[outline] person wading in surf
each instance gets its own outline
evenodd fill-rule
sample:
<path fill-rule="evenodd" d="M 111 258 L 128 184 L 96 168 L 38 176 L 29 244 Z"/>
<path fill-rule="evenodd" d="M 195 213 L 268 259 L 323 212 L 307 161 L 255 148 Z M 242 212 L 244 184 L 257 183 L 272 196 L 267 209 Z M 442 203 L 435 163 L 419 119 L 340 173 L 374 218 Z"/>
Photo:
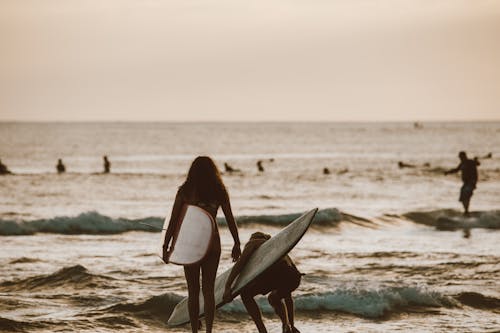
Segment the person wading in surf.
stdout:
<path fill-rule="evenodd" d="M 5 164 L 4 165 L 0 159 L 0 175 L 12 174 L 11 173 L 11 172 L 7 167 Z"/>
<path fill-rule="evenodd" d="M 241 252 L 237 226 L 233 216 L 228 193 L 215 164 L 209 157 L 201 156 L 193 160 L 186 179 L 177 192 L 165 238 L 163 253 L 163 259 L 167 264 L 173 244 L 169 245 L 179 220 L 184 205 L 194 205 L 204 209 L 216 220 L 218 208 L 222 207 L 230 231 L 234 241 L 232 252 L 233 262 L 239 259 Z M 192 332 L 196 333 L 199 329 L 199 308 L 200 272 L 202 276 L 202 290 L 204 298 L 206 333 L 212 332 L 215 310 L 214 285 L 221 252 L 220 237 L 215 223 L 211 247 L 202 261 L 196 264 L 183 266 L 188 288 L 188 306 Z"/>
<path fill-rule="evenodd" d="M 253 281 L 241 290 L 241 298 L 249 314 L 256 324 L 259 333 L 267 333 L 260 310 L 254 299 L 255 296 L 260 294 L 265 295 L 269 293 L 268 300 L 275 312 L 280 318 L 282 322 L 283 333 L 300 333 L 294 324 L 294 304 L 291 293 L 299 287 L 302 275 L 298 270 L 288 254 L 270 267 Z M 231 294 L 231 285 L 236 278 L 241 272 L 252 255 L 265 241 L 271 238 L 271 236 L 261 232 L 257 232 L 251 235 L 250 239 L 245 246 L 241 256 L 232 269 L 225 286 L 225 290 L 223 298 L 225 302 L 230 302 L 233 298 Z"/>
<path fill-rule="evenodd" d="M 108 158 L 106 154 L 104 157 L 103 155 L 103 173 L 110 173 L 110 169 L 111 165 L 110 160 L 109 162 Z"/>
<path fill-rule="evenodd" d="M 443 174 L 447 175 L 452 173 L 456 173 L 461 171 L 461 176 L 463 183 L 460 193 L 459 201 L 462 202 L 464 209 L 464 215 L 467 216 L 469 215 L 469 208 L 470 200 L 472 196 L 478 180 L 478 173 L 477 168 L 480 164 L 477 158 L 473 159 L 468 159 L 466 153 L 462 150 L 459 154 L 460 164 L 456 168 L 448 170 Z"/>
<path fill-rule="evenodd" d="M 58 162 L 56 166 L 57 173 L 62 174 L 60 173 L 64 173 L 66 172 L 66 168 L 62 161 L 62 159 L 58 159 Z"/>

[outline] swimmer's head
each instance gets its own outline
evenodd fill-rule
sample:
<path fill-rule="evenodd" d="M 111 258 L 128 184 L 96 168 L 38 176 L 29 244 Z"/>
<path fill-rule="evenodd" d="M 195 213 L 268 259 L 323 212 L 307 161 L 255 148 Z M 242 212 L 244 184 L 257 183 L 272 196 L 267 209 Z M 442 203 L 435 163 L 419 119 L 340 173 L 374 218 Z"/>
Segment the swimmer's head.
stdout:
<path fill-rule="evenodd" d="M 458 155 L 458 156 L 460 159 L 461 160 L 466 160 L 467 158 L 466 152 L 464 151 L 460 151 Z"/>

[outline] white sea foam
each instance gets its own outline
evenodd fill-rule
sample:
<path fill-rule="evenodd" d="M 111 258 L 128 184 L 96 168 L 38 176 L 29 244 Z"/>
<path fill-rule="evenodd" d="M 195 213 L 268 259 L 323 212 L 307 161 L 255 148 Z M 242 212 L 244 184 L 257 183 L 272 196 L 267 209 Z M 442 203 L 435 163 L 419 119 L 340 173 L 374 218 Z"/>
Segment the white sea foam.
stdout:
<path fill-rule="evenodd" d="M 423 287 L 413 286 L 407 286 L 405 287 L 397 287 L 374 289 L 342 288 L 327 293 L 305 294 L 294 297 L 295 303 L 296 311 L 336 311 L 349 313 L 360 316 L 370 318 L 380 318 L 393 312 L 402 311 L 409 306 L 434 307 L 450 307 L 459 304 L 454 299 Z M 245 308 L 239 299 L 229 304 L 225 305 L 222 309 L 229 312 L 246 312 Z M 272 313 L 273 310 L 265 298 L 261 297 L 257 301 L 263 312 Z"/>

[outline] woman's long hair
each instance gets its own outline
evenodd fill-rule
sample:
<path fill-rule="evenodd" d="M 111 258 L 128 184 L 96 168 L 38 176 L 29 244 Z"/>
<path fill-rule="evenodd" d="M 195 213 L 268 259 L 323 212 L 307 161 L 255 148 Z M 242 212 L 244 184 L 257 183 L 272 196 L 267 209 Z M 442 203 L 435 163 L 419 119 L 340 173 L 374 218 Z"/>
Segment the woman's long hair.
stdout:
<path fill-rule="evenodd" d="M 220 203 L 226 193 L 226 190 L 220 175 L 219 171 L 211 158 L 206 156 L 198 156 L 192 163 L 187 176 L 186 180 L 180 188 L 186 195 L 194 195 L 195 198 L 204 202 L 215 202 Z"/>

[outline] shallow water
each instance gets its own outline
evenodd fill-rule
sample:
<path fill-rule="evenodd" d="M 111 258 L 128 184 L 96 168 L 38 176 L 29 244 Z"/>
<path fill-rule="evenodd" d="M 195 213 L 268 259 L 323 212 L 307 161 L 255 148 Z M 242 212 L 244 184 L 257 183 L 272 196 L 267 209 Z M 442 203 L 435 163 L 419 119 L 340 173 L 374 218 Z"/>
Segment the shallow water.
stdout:
<path fill-rule="evenodd" d="M 172 308 L 186 293 L 182 267 L 164 264 L 154 254 L 160 235 L 139 222 L 160 226 L 168 214 L 178 185 L 182 182 L 190 162 L 198 153 L 214 156 L 220 167 L 226 161 L 243 172 L 223 175 L 240 228 L 243 243 L 255 229 L 274 234 L 305 210 L 320 206 L 320 211 L 311 229 L 291 253 L 300 270 L 307 274 L 296 293 L 297 325 L 302 332 L 385 332 L 389 331 L 444 332 L 492 332 L 500 330 L 500 249 L 498 245 L 500 178 L 500 123 L 432 123 L 417 131 L 409 124 L 10 124 L 2 123 L 0 127 L 0 158 L 16 174 L 0 177 L 0 258 L 0 331 L 73 331 L 92 332 L 123 331 L 186 332 L 190 327 L 168 328 L 165 323 Z M 479 184 L 472 201 L 473 218 L 462 220 L 457 199 L 460 182 L 458 176 L 443 177 L 442 171 L 459 163 L 456 154 L 460 148 L 480 157 L 491 151 L 494 158 L 481 160 Z M 219 310 L 215 325 L 216 332 L 255 332 L 254 326 L 245 313 L 240 300 Z M 220 214 L 223 253 L 219 273 L 230 266 L 231 238 Z M 264 298 L 260 303 L 270 332 L 280 332 L 280 324 Z M 102 154 L 109 154 L 112 165 L 112 175 L 100 175 Z M 70 172 L 62 175 L 55 174 L 55 160 L 61 156 Z M 442 230 L 442 217 L 458 220 L 456 226 Z M 418 166 L 410 169 L 398 169 L 399 159 Z M 254 165 L 258 159 L 263 160 L 266 171 L 260 174 Z M 471 238 L 463 238 L 463 227 L 471 228 Z M 329 167 L 333 174 L 322 175 L 323 167 Z"/>

